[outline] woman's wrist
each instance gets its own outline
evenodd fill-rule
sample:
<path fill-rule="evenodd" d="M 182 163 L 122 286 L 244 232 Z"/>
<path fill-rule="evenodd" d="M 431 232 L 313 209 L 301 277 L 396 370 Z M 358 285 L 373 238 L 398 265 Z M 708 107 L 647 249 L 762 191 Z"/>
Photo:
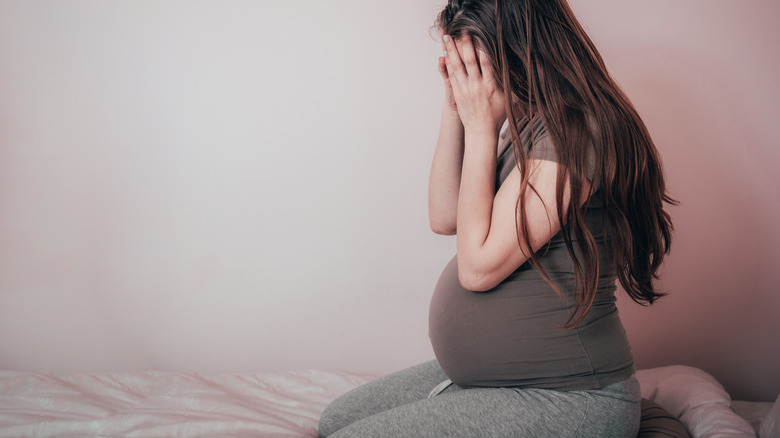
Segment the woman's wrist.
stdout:
<path fill-rule="evenodd" d="M 500 126 L 497 128 L 489 124 L 480 124 L 464 128 L 464 143 L 467 148 L 487 149 L 489 144 L 491 152 L 495 150 L 498 141 Z"/>
<path fill-rule="evenodd" d="M 442 108 L 442 112 L 440 128 L 440 137 L 444 136 L 450 142 L 455 142 L 462 148 L 464 133 L 464 127 L 461 120 L 456 111 L 454 112 L 445 105 Z"/>
<path fill-rule="evenodd" d="M 449 103 L 445 101 L 442 105 L 442 119 L 452 122 L 456 122 L 462 125 L 460 117 L 458 113 L 457 108 L 454 107 Z"/>

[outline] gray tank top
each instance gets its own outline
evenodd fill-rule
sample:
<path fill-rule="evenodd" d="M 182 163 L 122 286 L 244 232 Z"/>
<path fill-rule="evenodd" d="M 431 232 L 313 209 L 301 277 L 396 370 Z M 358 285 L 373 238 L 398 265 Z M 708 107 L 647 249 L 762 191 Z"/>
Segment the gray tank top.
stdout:
<path fill-rule="evenodd" d="M 585 208 L 587 223 L 599 247 L 600 274 L 595 302 L 583 322 L 573 329 L 563 329 L 575 305 L 573 264 L 560 233 L 553 237 L 547 250 L 540 250 L 540 261 L 563 294 L 563 298 L 526 262 L 499 285 L 487 292 L 471 292 L 462 288 L 458 279 L 457 256 L 452 259 L 442 273 L 433 293 L 429 315 L 429 334 L 436 357 L 443 370 L 454 383 L 463 386 L 514 387 L 533 387 L 562 390 L 598 389 L 629 378 L 635 371 L 632 353 L 615 304 L 616 274 L 614 266 L 606 257 L 605 250 L 610 234 L 604 227 L 601 194 L 598 190 Z M 549 136 L 540 121 L 536 120 L 533 126 L 533 144 L 531 140 L 531 124 L 520 122 L 520 136 L 528 157 L 555 161 L 555 151 Z M 500 185 L 515 165 L 513 147 L 506 147 L 499 157 L 496 187 Z M 502 134 L 504 146 L 509 142 Z"/>

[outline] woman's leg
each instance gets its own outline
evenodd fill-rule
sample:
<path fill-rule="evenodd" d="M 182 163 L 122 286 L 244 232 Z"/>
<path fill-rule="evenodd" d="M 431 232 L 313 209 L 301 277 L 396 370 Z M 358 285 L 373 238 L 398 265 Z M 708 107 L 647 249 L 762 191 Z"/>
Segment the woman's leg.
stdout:
<path fill-rule="evenodd" d="M 599 390 L 563 392 L 539 389 L 493 388 L 462 388 L 454 386 L 441 394 L 432 398 L 427 397 L 386 410 L 354 422 L 335 433 L 333 438 L 358 437 L 392 437 L 405 436 L 428 437 L 505 437 L 510 436 L 557 437 L 593 437 L 604 438 L 636 436 L 639 422 L 639 388 L 634 379 Z"/>
<path fill-rule="evenodd" d="M 320 436 L 328 436 L 341 429 L 359 420 L 400 406 L 427 398 L 432 389 L 447 378 L 436 361 L 430 361 L 377 379 L 359 387 L 341 396 L 328 405 L 322 414 L 318 428 Z"/>
<path fill-rule="evenodd" d="M 638 433 L 641 416 L 641 410 L 640 403 L 641 399 L 640 386 L 637 377 L 633 376 L 625 381 L 614 384 L 598 390 L 580 391 L 581 393 L 586 394 L 591 401 L 588 406 L 588 413 L 575 436 L 631 437 L 635 437 Z"/>

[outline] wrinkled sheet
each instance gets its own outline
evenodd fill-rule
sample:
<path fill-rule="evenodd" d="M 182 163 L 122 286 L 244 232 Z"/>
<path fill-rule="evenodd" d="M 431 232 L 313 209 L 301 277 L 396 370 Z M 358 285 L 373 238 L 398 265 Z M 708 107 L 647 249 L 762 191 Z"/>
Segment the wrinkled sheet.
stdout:
<path fill-rule="evenodd" d="M 0 370 L 0 437 L 258 437 L 317 437 L 316 428 L 320 413 L 328 403 L 341 394 L 372 379 L 372 376 L 315 370 L 266 373 L 219 374 L 180 373 L 156 371 L 83 374 L 55 374 Z"/>
<path fill-rule="evenodd" d="M 652 400 L 676 417 L 686 426 L 693 438 L 756 437 L 754 427 L 731 409 L 732 400 L 724 388 L 713 376 L 698 368 L 680 365 L 671 365 L 663 367 L 647 369 L 637 371 L 637 378 L 640 382 L 642 397 Z"/>
<path fill-rule="evenodd" d="M 373 376 L 317 370 L 262 373 L 220 374 L 178 373 L 158 371 L 81 374 L 58 374 L 0 370 L 0 437 L 205 437 L 317 437 L 316 428 L 321 412 L 330 401 L 353 388 L 372 380 Z M 637 371 L 643 397 L 653 400 L 686 424 L 693 438 L 754 437 L 756 427 L 768 430 L 760 438 L 775 437 L 776 417 L 780 417 L 780 397 L 772 409 L 772 402 L 761 406 L 761 412 L 749 423 L 732 410 L 730 397 L 714 377 L 697 368 L 676 365 Z M 742 412 L 748 404 L 736 403 Z M 767 413 L 777 411 L 773 417 Z"/>

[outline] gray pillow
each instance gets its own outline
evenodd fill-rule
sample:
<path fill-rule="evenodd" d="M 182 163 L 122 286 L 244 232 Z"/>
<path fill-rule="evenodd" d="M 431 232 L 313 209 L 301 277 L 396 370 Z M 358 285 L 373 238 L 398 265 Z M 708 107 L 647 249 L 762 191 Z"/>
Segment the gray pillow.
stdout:
<path fill-rule="evenodd" d="M 675 417 L 660 406 L 652 401 L 643 398 L 641 401 L 641 420 L 638 438 L 690 438 L 688 431 L 684 424 Z"/>

